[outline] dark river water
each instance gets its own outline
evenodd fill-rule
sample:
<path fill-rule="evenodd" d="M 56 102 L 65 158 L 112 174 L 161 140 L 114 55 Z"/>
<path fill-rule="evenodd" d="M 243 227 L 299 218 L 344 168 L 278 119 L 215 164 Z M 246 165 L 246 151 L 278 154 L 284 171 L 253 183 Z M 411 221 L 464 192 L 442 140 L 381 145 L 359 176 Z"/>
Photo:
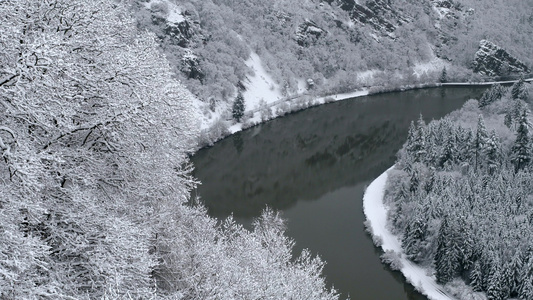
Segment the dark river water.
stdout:
<path fill-rule="evenodd" d="M 210 148 L 201 150 L 192 159 L 195 165 L 195 175 L 203 184 L 196 189 L 212 217 L 224 218 L 233 213 L 236 220 L 248 226 L 253 218 L 258 217 L 265 206 L 280 210 L 287 221 L 287 234 L 296 241 L 296 251 L 306 248 L 319 255 L 327 262 L 324 272 L 327 282 L 341 292 L 344 298 L 349 295 L 354 299 L 367 300 L 426 299 L 405 282 L 401 274 L 390 270 L 379 261 L 380 250 L 374 246 L 363 225 L 362 198 L 365 188 L 370 182 L 394 163 L 396 154 L 406 139 L 410 122 L 417 119 L 421 113 L 426 120 L 437 119 L 458 108 L 469 98 L 479 98 L 485 87 L 446 87 L 382 94 L 342 101 L 317 107 L 279 118 L 226 138 Z"/>

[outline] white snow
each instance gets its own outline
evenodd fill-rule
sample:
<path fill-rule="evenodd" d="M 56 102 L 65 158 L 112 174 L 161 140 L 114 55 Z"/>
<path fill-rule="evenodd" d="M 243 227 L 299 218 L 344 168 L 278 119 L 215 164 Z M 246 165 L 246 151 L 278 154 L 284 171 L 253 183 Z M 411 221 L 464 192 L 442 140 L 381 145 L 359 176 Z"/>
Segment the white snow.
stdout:
<path fill-rule="evenodd" d="M 434 3 L 433 9 L 437 14 L 438 15 L 438 19 L 440 20 L 447 16 L 450 12 L 450 9 L 442 7 L 437 7 Z"/>
<path fill-rule="evenodd" d="M 305 93 L 303 92 L 307 91 L 307 83 L 305 79 L 298 79 L 297 82 L 298 86 L 298 90 L 297 93 L 300 94 Z"/>
<path fill-rule="evenodd" d="M 267 72 L 262 65 L 260 57 L 255 52 L 251 52 L 250 58 L 244 63 L 255 72 L 253 76 L 248 76 L 244 84 L 246 87 L 246 91 L 242 93 L 245 100 L 245 111 L 250 111 L 256 109 L 258 106 L 260 101 L 264 100 L 268 105 L 276 101 L 283 99 L 279 86 Z"/>
<path fill-rule="evenodd" d="M 346 23 L 349 28 L 351 28 L 355 27 L 355 23 L 351 20 L 350 20 Z"/>
<path fill-rule="evenodd" d="M 167 17 L 167 22 L 172 23 L 181 23 L 181 22 L 185 21 L 185 19 L 182 12 L 180 8 L 174 4 L 169 3 L 169 14 Z"/>
<path fill-rule="evenodd" d="M 381 71 L 375 69 L 371 69 L 369 70 L 361 71 L 357 73 L 357 79 L 363 86 L 367 86 L 371 84 L 373 77 Z"/>
<path fill-rule="evenodd" d="M 517 80 L 510 80 L 508 81 L 501 81 L 481 82 L 461 82 L 441 83 L 442 86 L 464 86 L 481 85 L 485 85 L 502 84 L 511 84 L 517 82 Z M 533 82 L 533 78 L 528 78 L 530 79 L 524 79 L 525 82 Z"/>
<path fill-rule="evenodd" d="M 435 56 L 434 55 L 433 59 L 427 62 L 417 64 L 413 67 L 414 73 L 417 77 L 419 77 L 425 73 L 430 73 L 436 71 L 442 71 L 443 67 L 448 67 L 448 63 L 442 59 L 439 58 Z"/>
<path fill-rule="evenodd" d="M 149 10 L 153 9 L 152 8 L 152 5 L 159 4 L 166 4 L 168 8 L 168 15 L 165 16 L 168 23 L 172 24 L 179 23 L 185 21 L 182 11 L 179 6 L 172 2 L 163 0 L 164 1 L 151 0 L 151 1 L 144 3 L 145 8 Z"/>
<path fill-rule="evenodd" d="M 330 95 L 325 97 L 321 97 L 317 98 L 317 104 L 323 104 L 326 102 L 332 102 L 330 101 L 325 101 L 328 100 L 333 99 L 334 101 L 338 101 L 359 97 L 366 96 L 370 93 L 368 89 L 364 89 L 364 90 L 355 91 L 351 92 L 338 94 Z"/>
<path fill-rule="evenodd" d="M 391 167 L 371 183 L 366 190 L 363 199 L 363 208 L 365 216 L 370 223 L 370 227 L 373 235 L 381 237 L 383 251 L 394 251 L 400 258 L 402 265 L 401 271 L 408 282 L 412 284 L 417 290 L 432 300 L 456 300 L 451 296 L 445 292 L 442 286 L 436 283 L 435 277 L 428 275 L 429 270 L 420 267 L 406 258 L 402 251 L 400 242 L 398 238 L 388 230 L 387 223 L 387 213 L 388 209 L 383 202 L 385 186 L 387 181 L 389 171 L 395 167 Z"/>
<path fill-rule="evenodd" d="M 379 37 L 375 34 L 373 33 L 369 33 L 370 36 L 377 42 L 379 42 Z"/>
<path fill-rule="evenodd" d="M 232 134 L 236 133 L 237 132 L 242 131 L 242 123 L 237 123 L 235 124 L 234 124 L 228 128 L 229 132 Z"/>

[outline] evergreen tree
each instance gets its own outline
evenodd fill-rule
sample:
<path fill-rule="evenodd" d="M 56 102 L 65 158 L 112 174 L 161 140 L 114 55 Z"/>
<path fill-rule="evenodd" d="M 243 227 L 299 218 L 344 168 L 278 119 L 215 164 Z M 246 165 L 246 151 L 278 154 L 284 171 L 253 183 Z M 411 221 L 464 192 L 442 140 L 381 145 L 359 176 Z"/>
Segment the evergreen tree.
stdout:
<path fill-rule="evenodd" d="M 520 121 L 523 110 L 526 109 L 525 104 L 522 100 L 518 99 L 512 99 L 514 100 L 510 101 L 506 110 L 506 113 L 504 117 L 504 123 L 508 128 L 512 129 L 516 129 L 516 127 L 515 127 Z"/>
<path fill-rule="evenodd" d="M 244 114 L 245 107 L 244 103 L 244 99 L 241 92 L 239 91 L 235 100 L 233 104 L 232 110 L 232 114 L 233 118 L 236 122 L 240 122 Z"/>
<path fill-rule="evenodd" d="M 450 225 L 447 217 L 445 217 L 442 223 L 438 233 L 437 242 L 437 249 L 434 260 L 436 273 L 436 278 L 438 283 L 444 284 L 452 280 L 457 274 L 458 259 L 456 250 L 453 246 L 453 241 L 452 243 L 453 236 L 452 229 Z"/>
<path fill-rule="evenodd" d="M 473 229 L 469 227 L 465 219 L 460 219 L 457 231 L 458 231 L 458 235 L 453 239 L 454 243 L 454 247 L 457 251 L 459 260 L 458 270 L 460 273 L 466 270 L 470 270 L 474 264 L 475 254 L 475 246 L 476 244 L 472 233 Z"/>
<path fill-rule="evenodd" d="M 529 133 L 529 123 L 527 117 L 527 110 L 524 110 L 521 117 L 519 127 L 518 127 L 516 139 L 512 147 L 511 152 L 511 161 L 515 168 L 515 173 L 522 169 L 530 163 L 531 159 L 531 149 Z"/>
<path fill-rule="evenodd" d="M 513 122 L 512 115 L 509 110 L 509 112 L 506 113 L 504 117 L 504 125 L 510 129 L 511 129 L 511 127 Z"/>
<path fill-rule="evenodd" d="M 420 175 L 417 167 L 415 166 L 412 170 L 411 172 L 411 176 L 410 181 L 409 190 L 411 194 L 416 193 L 420 184 Z"/>
<path fill-rule="evenodd" d="M 457 148 L 457 155 L 456 160 L 462 162 L 467 162 L 470 160 L 472 153 L 471 149 L 473 137 L 473 134 L 471 130 L 467 130 L 463 127 L 459 127 L 455 132 L 455 144 Z"/>
<path fill-rule="evenodd" d="M 533 257 L 531 253 L 531 249 L 528 250 L 523 260 L 524 264 L 521 270 L 520 278 L 519 297 L 521 299 L 533 299 Z"/>
<path fill-rule="evenodd" d="M 426 154 L 426 134 L 425 129 L 426 125 L 423 119 L 422 115 L 420 115 L 416 125 L 415 146 L 415 161 L 423 161 L 423 159 Z"/>
<path fill-rule="evenodd" d="M 510 285 L 510 292 L 511 296 L 515 296 L 519 294 L 521 283 L 521 271 L 523 268 L 522 252 L 519 249 L 512 258 L 511 260 L 510 267 L 511 271 L 512 269 L 512 275 Z"/>
<path fill-rule="evenodd" d="M 416 147 L 415 143 L 416 139 L 416 127 L 414 121 L 411 121 L 408 131 L 407 139 L 405 147 L 406 151 L 410 157 L 414 158 L 414 154 L 416 151 Z"/>
<path fill-rule="evenodd" d="M 478 167 L 478 165 L 481 160 L 481 156 L 483 148 L 488 138 L 488 134 L 486 129 L 482 115 L 479 115 L 475 137 L 473 142 L 474 142 L 473 148 L 474 154 L 474 171 L 476 171 Z"/>
<path fill-rule="evenodd" d="M 524 300 L 529 300 L 533 299 L 533 284 L 531 280 L 532 279 L 528 279 L 523 282 L 522 287 L 519 293 L 519 299 Z"/>
<path fill-rule="evenodd" d="M 501 145 L 498 137 L 494 131 L 492 131 L 490 136 L 486 141 L 486 146 L 483 150 L 483 152 L 486 157 L 486 162 L 487 168 L 489 175 L 493 175 L 500 165 L 501 161 Z"/>
<path fill-rule="evenodd" d="M 516 99 L 515 100 L 524 98 L 525 88 L 525 82 L 523 77 L 522 77 L 515 83 L 514 83 L 511 89 L 511 93 L 512 99 Z"/>
<path fill-rule="evenodd" d="M 440 77 L 440 81 L 441 83 L 445 83 L 448 82 L 447 75 L 447 71 L 445 66 L 442 70 L 441 76 Z"/>
<path fill-rule="evenodd" d="M 446 135 L 443 147 L 441 154 L 439 158 L 439 166 L 440 168 L 444 168 L 448 165 L 454 164 L 455 160 L 455 156 L 457 151 L 455 143 L 456 138 L 455 137 L 452 132 L 451 134 Z"/>
<path fill-rule="evenodd" d="M 423 250 L 426 244 L 425 240 L 427 235 L 427 224 L 422 220 L 419 219 L 414 222 L 408 224 L 404 233 L 402 241 L 402 247 L 405 251 L 406 254 L 409 259 L 415 262 L 421 262 L 420 252 Z"/>
<path fill-rule="evenodd" d="M 482 281 L 483 280 L 482 276 L 483 276 L 480 263 L 478 259 L 474 264 L 472 271 L 470 273 L 469 277 L 470 281 L 470 285 L 473 289 L 475 291 L 480 292 L 483 290 L 483 286 Z"/>
<path fill-rule="evenodd" d="M 502 274 L 501 270 L 499 266 L 499 262 L 493 262 L 490 276 L 489 276 L 487 284 L 487 298 L 490 300 L 504 300 L 504 293 L 503 289 L 504 289 L 502 278 Z"/>
<path fill-rule="evenodd" d="M 489 90 L 485 91 L 480 100 L 479 101 L 479 107 L 482 108 L 500 99 L 501 99 L 505 92 L 505 88 L 503 87 L 499 84 L 494 84 Z"/>
<path fill-rule="evenodd" d="M 406 148 L 407 152 L 414 162 L 421 162 L 425 156 L 426 152 L 426 142 L 425 123 L 423 119 L 421 114 L 420 117 L 415 126 L 415 122 L 411 122 L 408 134 L 408 140 L 407 138 Z"/>
<path fill-rule="evenodd" d="M 515 274 L 511 268 L 511 262 L 508 262 L 503 265 L 501 272 L 500 283 L 501 281 L 501 294 L 503 299 L 506 299 L 510 297 L 511 291 L 511 287 L 513 283 L 514 279 L 513 275 Z"/>

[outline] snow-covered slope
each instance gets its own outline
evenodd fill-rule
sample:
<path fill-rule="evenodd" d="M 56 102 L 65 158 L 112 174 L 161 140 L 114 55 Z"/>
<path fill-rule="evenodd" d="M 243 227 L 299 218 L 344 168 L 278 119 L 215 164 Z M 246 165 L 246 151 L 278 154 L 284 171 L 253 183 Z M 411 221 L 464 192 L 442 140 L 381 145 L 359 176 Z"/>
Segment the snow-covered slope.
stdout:
<path fill-rule="evenodd" d="M 270 74 L 269 75 L 263 66 L 260 58 L 257 53 L 251 51 L 250 58 L 244 63 L 253 71 L 253 75 L 248 75 L 244 84 L 247 90 L 242 93 L 245 100 L 245 111 L 250 111 L 259 107 L 260 102 L 263 100 L 266 104 L 270 104 L 283 98 L 278 84 L 274 80 Z"/>
<path fill-rule="evenodd" d="M 392 251 L 398 256 L 402 266 L 400 270 L 407 280 L 420 292 L 432 300 L 454 300 L 454 298 L 445 291 L 441 285 L 437 284 L 434 276 L 430 275 L 431 270 L 425 269 L 415 264 L 406 258 L 402 250 L 399 238 L 390 232 L 387 225 L 387 213 L 388 209 L 383 202 L 385 187 L 388 177 L 388 173 L 393 167 L 381 175 L 370 184 L 364 194 L 363 203 L 364 212 L 366 217 L 369 222 L 374 240 L 381 240 L 381 247 L 384 252 Z"/>

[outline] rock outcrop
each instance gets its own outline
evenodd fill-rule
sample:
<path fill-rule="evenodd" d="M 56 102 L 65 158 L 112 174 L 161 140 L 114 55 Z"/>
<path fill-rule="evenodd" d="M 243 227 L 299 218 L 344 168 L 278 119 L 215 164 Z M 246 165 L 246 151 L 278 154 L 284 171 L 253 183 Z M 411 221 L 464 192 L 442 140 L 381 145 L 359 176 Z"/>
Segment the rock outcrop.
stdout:
<path fill-rule="evenodd" d="M 197 79 L 201 81 L 205 78 L 205 74 L 201 67 L 200 60 L 193 50 L 197 44 L 204 43 L 207 39 L 200 25 L 197 12 L 189 9 L 185 6 L 179 6 L 173 2 L 165 1 L 151 1 L 147 3 L 142 3 L 138 8 L 145 17 L 145 20 L 150 20 L 141 25 L 153 31 L 162 42 L 162 46 L 170 57 L 172 61 L 178 63 L 174 66 L 189 79 Z"/>
<path fill-rule="evenodd" d="M 186 49 L 184 54 L 181 59 L 181 64 L 179 67 L 180 71 L 184 73 L 189 79 L 197 79 L 202 82 L 205 77 L 204 71 L 202 69 L 200 65 L 200 61 L 198 57 L 190 49 Z"/>
<path fill-rule="evenodd" d="M 393 33 L 399 25 L 410 21 L 400 14 L 390 6 L 386 0 L 373 0 L 369 1 L 364 5 L 359 4 L 354 0 L 340 0 L 340 8 L 348 12 L 352 21 L 360 24 L 369 26 L 370 28 L 384 36 L 394 37 Z"/>
<path fill-rule="evenodd" d="M 316 41 L 317 39 L 326 34 L 326 31 L 320 27 L 314 22 L 306 18 L 302 24 L 298 26 L 298 29 L 296 33 L 296 39 L 297 43 L 301 46 L 308 46 Z"/>
<path fill-rule="evenodd" d="M 530 72 L 529 68 L 522 62 L 510 54 L 504 49 L 487 40 L 481 40 L 478 51 L 476 52 L 473 64 L 474 72 L 492 77 L 497 76 L 504 76 L 513 75 Z"/>

